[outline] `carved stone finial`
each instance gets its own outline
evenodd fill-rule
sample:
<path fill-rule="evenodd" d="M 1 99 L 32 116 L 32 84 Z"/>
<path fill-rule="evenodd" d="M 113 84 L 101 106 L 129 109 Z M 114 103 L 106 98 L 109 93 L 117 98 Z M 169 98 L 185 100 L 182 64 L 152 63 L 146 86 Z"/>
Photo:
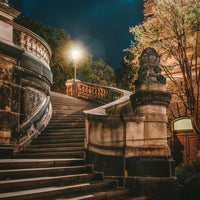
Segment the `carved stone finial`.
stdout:
<path fill-rule="evenodd" d="M 151 47 L 148 47 L 145 49 L 144 50 L 139 58 L 139 62 L 141 66 L 147 65 L 150 64 L 155 65 L 159 65 L 160 61 L 160 56 L 155 49 Z"/>
<path fill-rule="evenodd" d="M 163 106 L 167 107 L 168 106 L 170 102 L 171 96 L 170 94 L 166 92 L 166 78 L 161 74 L 160 61 L 160 57 L 156 50 L 150 47 L 147 47 L 142 53 L 139 59 L 140 59 L 140 64 L 141 66 L 138 72 L 138 78 L 135 82 L 135 85 L 136 93 L 131 96 L 131 100 L 133 109 L 134 109 L 140 106 L 147 105 L 154 105 Z"/>
<path fill-rule="evenodd" d="M 138 72 L 138 80 L 136 80 L 135 84 L 147 82 L 159 82 L 163 84 L 166 84 L 166 79 L 161 73 L 161 69 L 159 65 L 160 63 L 160 56 L 156 51 L 156 50 L 151 47 L 147 47 L 142 53 L 139 59 L 139 62 L 141 66 Z"/>

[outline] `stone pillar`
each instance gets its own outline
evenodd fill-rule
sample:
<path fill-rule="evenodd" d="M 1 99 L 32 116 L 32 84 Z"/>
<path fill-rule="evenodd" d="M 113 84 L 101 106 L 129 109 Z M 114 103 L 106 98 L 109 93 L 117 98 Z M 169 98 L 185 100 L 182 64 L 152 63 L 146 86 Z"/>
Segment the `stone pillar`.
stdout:
<path fill-rule="evenodd" d="M 166 107 L 170 104 L 171 95 L 166 90 L 166 78 L 161 75 L 161 69 L 159 66 L 160 61 L 160 57 L 154 49 L 149 47 L 150 48 L 145 49 L 139 59 L 140 65 L 141 66 L 138 73 L 138 78 L 135 82 L 135 93 L 131 97 L 132 106 L 137 115 L 144 117 L 144 143 L 142 147 L 142 151 L 135 152 L 137 156 L 170 156 L 171 154 L 170 150 L 167 144 L 167 126 L 168 118 L 166 112 Z"/>
<path fill-rule="evenodd" d="M 135 82 L 135 93 L 130 97 L 133 109 L 137 116 L 143 117 L 143 133 L 140 140 L 137 145 L 133 148 L 133 157 L 128 159 L 128 171 L 129 175 L 157 177 L 169 177 L 174 176 L 174 161 L 170 158 L 171 154 L 170 149 L 167 144 L 167 124 L 168 120 L 166 112 L 166 108 L 170 102 L 171 96 L 166 90 L 166 79 L 161 73 L 161 68 L 159 67 L 160 61 L 160 57 L 156 51 L 152 48 L 148 46 L 142 53 L 139 59 L 140 66 L 141 66 L 138 72 L 138 78 Z M 141 144 L 141 138 L 143 141 Z"/>
<path fill-rule="evenodd" d="M 126 168 L 128 176 L 135 178 L 130 180 L 134 181 L 134 190 L 138 190 L 138 195 L 143 195 L 147 196 L 151 199 L 160 199 L 164 200 L 173 199 L 178 199 L 175 175 L 175 168 L 174 161 L 171 157 L 170 149 L 167 144 L 167 126 L 168 118 L 166 112 L 166 107 L 170 104 L 171 95 L 166 90 L 166 78 L 161 74 L 160 61 L 160 57 L 156 51 L 152 48 L 148 46 L 142 53 L 139 59 L 140 67 L 138 74 L 138 78 L 135 82 L 135 94 L 131 95 L 130 99 L 132 104 L 133 109 L 136 115 L 143 118 L 143 130 L 140 135 L 140 140 L 134 142 L 135 145 L 132 149 L 132 155 L 127 157 L 126 160 L 127 168 Z"/>

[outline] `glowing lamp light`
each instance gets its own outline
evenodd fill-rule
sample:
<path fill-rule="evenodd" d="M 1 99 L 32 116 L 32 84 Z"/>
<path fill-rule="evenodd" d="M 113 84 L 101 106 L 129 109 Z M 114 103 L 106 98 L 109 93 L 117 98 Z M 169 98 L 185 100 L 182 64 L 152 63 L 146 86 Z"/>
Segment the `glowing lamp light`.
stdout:
<path fill-rule="evenodd" d="M 72 57 L 74 61 L 78 59 L 80 56 L 80 52 L 77 50 L 73 50 L 72 53 Z"/>

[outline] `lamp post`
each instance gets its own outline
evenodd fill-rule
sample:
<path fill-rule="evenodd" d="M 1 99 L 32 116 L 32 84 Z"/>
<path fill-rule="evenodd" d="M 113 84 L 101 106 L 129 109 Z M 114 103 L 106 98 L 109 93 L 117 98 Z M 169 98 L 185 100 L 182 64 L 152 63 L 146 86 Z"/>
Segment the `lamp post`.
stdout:
<path fill-rule="evenodd" d="M 72 53 L 73 62 L 74 68 L 74 72 L 73 87 L 73 96 L 76 97 L 76 72 L 77 64 L 76 66 L 77 59 L 78 59 L 80 55 L 79 51 L 75 50 L 73 50 Z"/>

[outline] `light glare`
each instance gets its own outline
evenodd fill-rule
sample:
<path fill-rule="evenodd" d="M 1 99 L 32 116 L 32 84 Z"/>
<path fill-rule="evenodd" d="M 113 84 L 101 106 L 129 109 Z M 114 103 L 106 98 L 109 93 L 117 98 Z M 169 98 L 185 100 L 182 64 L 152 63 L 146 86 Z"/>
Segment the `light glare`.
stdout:
<path fill-rule="evenodd" d="M 79 51 L 75 50 L 74 51 L 73 49 L 72 54 L 73 59 L 77 59 L 79 56 Z"/>

